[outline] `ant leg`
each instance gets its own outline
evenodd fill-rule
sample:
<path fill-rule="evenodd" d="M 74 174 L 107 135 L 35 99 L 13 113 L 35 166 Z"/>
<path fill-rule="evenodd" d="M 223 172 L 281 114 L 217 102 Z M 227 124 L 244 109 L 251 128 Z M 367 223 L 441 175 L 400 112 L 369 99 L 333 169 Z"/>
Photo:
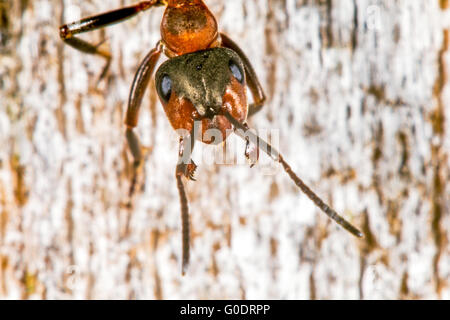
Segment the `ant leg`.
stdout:
<path fill-rule="evenodd" d="M 300 188 L 302 192 L 308 196 L 314 203 L 318 207 L 333 220 L 340 225 L 346 230 L 357 237 L 361 238 L 363 235 L 359 230 L 342 217 L 334 210 L 330 207 L 317 195 L 294 173 L 288 163 L 287 163 L 279 152 L 264 140 L 250 130 L 246 130 L 246 126 L 234 118 L 228 111 L 224 110 L 223 114 L 234 126 L 236 134 L 245 139 L 247 137 L 255 144 L 256 144 L 274 160 L 280 163 L 293 182 Z"/>
<path fill-rule="evenodd" d="M 131 203 L 131 199 L 133 196 L 137 182 L 138 171 L 139 172 L 141 168 L 142 158 L 142 154 L 139 139 L 130 127 L 127 127 L 126 132 L 126 137 L 130 151 L 134 160 L 133 163 L 133 174 L 129 190 L 130 205 Z"/>
<path fill-rule="evenodd" d="M 249 105 L 248 117 L 250 117 L 256 113 L 261 110 L 266 100 L 265 94 L 254 69 L 251 63 L 245 54 L 235 42 L 225 34 L 221 33 L 222 46 L 231 49 L 237 53 L 242 60 L 244 64 L 247 80 L 247 84 L 251 92 L 255 102 Z"/>
<path fill-rule="evenodd" d="M 145 91 L 147 87 L 154 69 L 162 51 L 162 46 L 160 42 L 158 42 L 157 46 L 153 49 L 150 52 L 144 59 L 138 69 L 132 84 L 128 104 L 126 115 L 125 123 L 127 127 L 126 132 L 126 138 L 134 160 L 133 166 L 134 170 L 129 192 L 130 200 L 134 192 L 138 174 L 142 161 L 141 149 L 138 137 L 133 131 L 133 128 L 136 127 L 138 121 L 139 111 Z"/>
<path fill-rule="evenodd" d="M 100 76 L 99 81 L 105 76 L 109 68 L 111 59 L 111 55 L 108 51 L 100 49 L 100 45 L 94 45 L 81 39 L 75 37 L 76 34 L 92 31 L 101 28 L 123 21 L 134 16 L 140 12 L 148 9 L 154 6 L 159 6 L 167 4 L 165 0 L 152 0 L 150 1 L 142 1 L 135 5 L 111 11 L 94 16 L 82 19 L 78 21 L 63 25 L 59 29 L 61 38 L 65 43 L 74 48 L 85 53 L 98 55 L 106 59 L 107 62 Z"/>
<path fill-rule="evenodd" d="M 188 202 L 182 178 L 184 176 L 189 179 L 193 180 L 192 176 L 197 166 L 191 161 L 191 156 L 194 145 L 194 136 L 192 133 L 187 137 L 180 137 L 179 156 L 175 174 L 177 182 L 177 187 L 179 192 L 181 209 L 182 231 L 182 275 L 185 275 L 189 263 L 190 253 L 190 226 Z"/>

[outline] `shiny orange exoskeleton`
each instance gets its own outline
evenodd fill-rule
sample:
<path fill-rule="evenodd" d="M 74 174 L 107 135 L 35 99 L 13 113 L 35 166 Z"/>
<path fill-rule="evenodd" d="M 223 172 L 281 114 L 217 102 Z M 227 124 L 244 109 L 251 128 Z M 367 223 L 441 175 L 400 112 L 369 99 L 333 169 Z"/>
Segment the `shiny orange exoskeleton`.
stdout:
<path fill-rule="evenodd" d="M 285 171 L 298 187 L 327 215 L 354 235 L 361 237 L 362 233 L 339 215 L 319 198 L 291 169 L 279 152 L 247 128 L 247 118 L 260 110 L 265 102 L 265 95 L 250 61 L 236 43 L 223 33 L 219 33 L 216 19 L 202 0 L 153 0 L 140 2 L 134 5 L 80 20 L 60 27 L 60 35 L 64 42 L 80 51 L 101 56 L 108 61 L 100 77 L 101 80 L 107 72 L 111 59 L 110 53 L 90 43 L 76 37 L 77 34 L 108 26 L 134 16 L 140 12 L 159 6 L 166 6 L 161 23 L 161 39 L 153 50 L 149 52 L 138 68 L 131 88 L 125 122 L 127 127 L 126 136 L 134 161 L 135 173 L 129 194 L 133 193 L 137 173 L 142 159 L 139 141 L 133 130 L 137 123 L 142 99 L 161 54 L 164 53 L 169 59 L 160 66 L 155 76 L 156 88 L 168 119 L 174 129 L 183 130 L 184 134 L 180 134 L 179 160 L 176 169 L 176 179 L 181 201 L 183 245 L 182 269 L 184 274 L 189 260 L 189 225 L 188 204 L 182 177 L 193 180 L 196 165 L 190 159 L 195 140 L 215 144 L 225 141 L 232 129 L 249 143 L 253 143 L 282 165 Z M 248 106 L 246 92 L 246 86 L 250 89 L 254 102 Z M 219 133 L 213 138 L 206 134 L 213 129 Z M 247 149 L 244 155 L 248 156 Z"/>
<path fill-rule="evenodd" d="M 169 1 L 161 22 L 161 34 L 162 40 L 166 46 L 170 56 L 179 55 L 190 53 L 213 47 L 220 46 L 217 22 L 214 16 L 209 10 L 202 0 L 195 0 L 193 1 Z"/>

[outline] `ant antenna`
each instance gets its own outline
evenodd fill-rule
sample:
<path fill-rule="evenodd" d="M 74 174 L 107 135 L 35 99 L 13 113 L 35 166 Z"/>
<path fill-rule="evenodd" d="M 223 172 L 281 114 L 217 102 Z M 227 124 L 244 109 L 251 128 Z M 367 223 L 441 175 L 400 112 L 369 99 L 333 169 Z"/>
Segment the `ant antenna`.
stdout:
<path fill-rule="evenodd" d="M 182 179 L 183 176 L 191 180 L 195 180 L 194 175 L 196 169 L 196 165 L 192 161 L 191 156 L 195 141 L 195 133 L 196 127 L 194 124 L 194 127 L 188 136 L 184 137 L 180 137 L 179 153 L 179 157 L 176 169 L 176 174 L 177 186 L 179 194 L 181 210 L 182 232 L 182 275 L 184 276 L 188 267 L 190 258 L 190 225 L 188 201 L 184 185 Z"/>
<path fill-rule="evenodd" d="M 179 193 L 180 199 L 181 209 L 182 231 L 182 275 L 184 276 L 186 272 L 189 263 L 190 251 L 190 233 L 189 218 L 189 214 L 188 203 L 184 186 L 182 180 L 181 174 L 176 176 L 177 181 L 177 185 Z"/>
<path fill-rule="evenodd" d="M 231 115 L 228 111 L 224 111 L 224 115 L 234 127 L 235 133 L 244 139 L 248 138 L 257 146 L 269 155 L 274 161 L 278 161 L 283 167 L 285 171 L 293 181 L 314 203 L 318 207 L 333 220 L 340 225 L 346 230 L 355 236 L 361 238 L 364 234 L 346 220 L 330 207 L 317 195 L 294 173 L 288 163 L 284 159 L 281 154 L 268 143 L 256 134 L 249 130 L 246 124 L 242 124 Z"/>

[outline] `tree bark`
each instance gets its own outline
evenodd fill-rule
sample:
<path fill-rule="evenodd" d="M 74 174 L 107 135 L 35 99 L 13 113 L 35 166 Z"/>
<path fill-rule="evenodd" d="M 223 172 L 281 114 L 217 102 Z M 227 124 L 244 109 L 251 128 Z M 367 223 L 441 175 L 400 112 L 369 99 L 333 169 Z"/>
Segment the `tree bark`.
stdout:
<path fill-rule="evenodd" d="M 450 175 L 449 40 L 449 0 L 434 0 L 206 0 L 223 30 L 241 46 L 252 62 L 269 99 L 262 110 L 248 121 L 251 127 L 270 130 L 273 138 L 279 137 L 279 149 L 291 166 L 320 196 L 365 233 L 364 239 L 356 239 L 332 222 L 299 191 L 282 169 L 268 170 L 269 159 L 262 155 L 258 166 L 251 168 L 243 161 L 245 144 L 236 137 L 229 138 L 239 163 L 231 165 L 208 164 L 204 158 L 218 148 L 197 144 L 193 159 L 198 164 L 197 181 L 186 184 L 190 205 L 192 236 L 191 263 L 186 276 L 181 277 L 181 232 L 180 207 L 176 185 L 177 141 L 151 84 L 145 97 L 137 131 L 145 148 L 145 162 L 131 206 L 128 195 L 133 166 L 124 135 L 124 115 L 131 83 L 139 63 L 159 40 L 159 25 L 164 8 L 153 9 L 123 23 L 81 37 L 110 48 L 113 58 L 107 78 L 96 84 L 105 62 L 101 58 L 85 55 L 63 44 L 59 37 L 58 25 L 128 4 L 132 1 L 0 0 L 0 298 L 175 299 L 379 299 L 450 299 L 450 251 Z"/>

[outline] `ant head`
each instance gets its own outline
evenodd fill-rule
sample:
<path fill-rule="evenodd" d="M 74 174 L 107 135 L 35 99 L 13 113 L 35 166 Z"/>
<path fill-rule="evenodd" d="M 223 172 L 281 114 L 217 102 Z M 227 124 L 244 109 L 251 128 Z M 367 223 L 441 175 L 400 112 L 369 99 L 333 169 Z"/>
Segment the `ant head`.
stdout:
<path fill-rule="evenodd" d="M 195 108 L 198 114 L 202 118 L 211 118 L 217 115 L 220 111 L 223 105 L 223 98 L 226 90 L 234 80 L 244 87 L 245 83 L 245 76 L 243 63 L 239 57 L 234 51 L 224 48 L 213 48 L 176 57 L 168 60 L 160 66 L 155 76 L 157 92 L 163 105 L 165 106 L 170 103 L 176 103 L 176 99 L 184 99 L 189 101 Z"/>
<path fill-rule="evenodd" d="M 217 129 L 222 132 L 223 140 L 227 136 L 226 131 L 232 129 L 231 124 L 221 115 L 225 107 L 238 119 L 245 121 L 247 114 L 247 102 L 246 98 L 244 65 L 238 54 L 227 48 L 213 48 L 205 50 L 187 54 L 170 59 L 161 65 L 155 76 L 155 81 L 157 92 L 169 120 L 174 129 L 184 129 L 190 131 L 195 120 L 201 120 L 203 124 L 203 129 Z"/>
<path fill-rule="evenodd" d="M 214 16 L 209 10 L 202 0 L 178 1 L 174 0 L 169 2 L 161 22 L 161 36 L 168 49 L 177 55 L 198 51 L 206 48 L 213 47 L 218 37 L 218 29 L 217 22 Z"/>

